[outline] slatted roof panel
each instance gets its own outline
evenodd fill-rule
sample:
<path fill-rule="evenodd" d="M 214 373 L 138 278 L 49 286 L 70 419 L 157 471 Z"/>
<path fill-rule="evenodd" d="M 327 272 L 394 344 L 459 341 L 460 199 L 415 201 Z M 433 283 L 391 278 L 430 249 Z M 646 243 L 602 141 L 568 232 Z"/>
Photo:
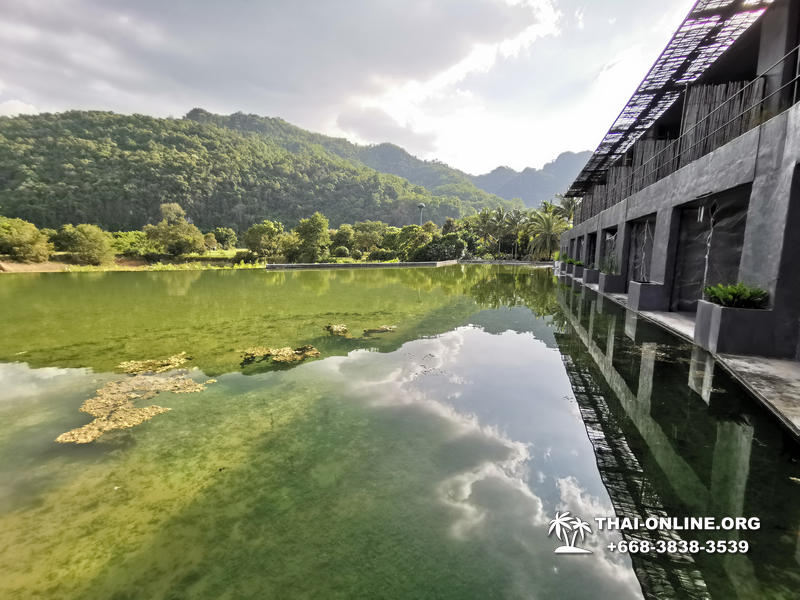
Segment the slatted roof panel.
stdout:
<path fill-rule="evenodd" d="M 686 85 L 696 80 L 750 27 L 756 22 L 774 0 L 699 0 L 693 7 L 668 44 L 617 118 L 584 168 L 568 190 L 566 196 L 581 197 L 592 184 L 604 181 L 607 171 L 678 99 Z"/>

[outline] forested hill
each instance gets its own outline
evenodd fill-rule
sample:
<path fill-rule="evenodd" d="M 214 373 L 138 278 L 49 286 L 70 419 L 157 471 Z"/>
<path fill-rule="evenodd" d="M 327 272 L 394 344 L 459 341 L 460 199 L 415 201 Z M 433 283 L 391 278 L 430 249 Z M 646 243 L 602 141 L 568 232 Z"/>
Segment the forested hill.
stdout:
<path fill-rule="evenodd" d="M 159 208 L 162 203 L 178 202 L 198 227 L 230 226 L 242 230 L 263 219 L 281 220 L 289 226 L 319 210 L 331 220 L 331 225 L 362 220 L 381 220 L 399 226 L 419 220 L 418 202 L 426 205 L 424 217 L 440 223 L 447 217 L 459 217 L 481 208 L 510 204 L 467 183 L 471 190 L 450 190 L 438 185 L 435 193 L 398 176 L 379 172 L 346 155 L 348 141 L 338 140 L 342 147 L 337 153 L 331 147 L 335 139 L 306 132 L 279 120 L 271 120 L 287 131 L 281 136 L 252 135 L 236 128 L 190 119 L 167 119 L 102 112 L 71 111 L 64 113 L 0 118 L 0 215 L 26 219 L 41 227 L 55 227 L 65 223 L 95 223 L 107 229 L 137 229 L 160 218 Z"/>
<path fill-rule="evenodd" d="M 314 147 L 320 147 L 337 156 L 384 173 L 400 176 L 414 184 L 424 186 L 435 195 L 456 196 L 468 204 L 488 202 L 487 192 L 471 180 L 471 176 L 438 161 L 426 161 L 413 156 L 401 147 L 388 143 L 367 146 L 355 144 L 343 138 L 337 138 L 304 130 L 281 119 L 250 114 L 236 113 L 229 115 L 217 115 L 196 107 L 186 115 L 186 119 L 204 123 L 210 123 L 231 129 L 258 134 L 292 152 L 304 151 Z"/>
<path fill-rule="evenodd" d="M 335 155 L 385 173 L 401 176 L 413 183 L 427 188 L 434 194 L 455 195 L 467 202 L 480 202 L 484 191 L 508 200 L 521 199 L 528 207 L 537 207 L 545 200 L 551 200 L 557 194 L 565 192 L 591 156 L 591 152 L 564 152 L 541 169 L 527 168 L 520 172 L 502 166 L 484 175 L 473 176 L 438 161 L 424 161 L 410 154 L 402 148 L 390 143 L 365 146 L 352 143 L 345 139 L 332 137 L 304 130 L 281 119 L 241 113 L 217 115 L 196 107 L 186 115 L 187 119 L 253 133 L 263 136 L 294 152 L 313 146 L 321 146 Z"/>
<path fill-rule="evenodd" d="M 561 154 L 553 161 L 547 164 L 540 170 L 528 168 L 518 172 L 508 167 L 499 167 L 486 174 L 472 177 L 473 183 L 481 189 L 504 198 L 520 198 L 527 207 L 538 208 L 543 201 L 552 199 L 555 194 L 564 193 L 577 176 L 592 155 L 590 151 L 576 153 L 572 152 L 565 152 Z"/>

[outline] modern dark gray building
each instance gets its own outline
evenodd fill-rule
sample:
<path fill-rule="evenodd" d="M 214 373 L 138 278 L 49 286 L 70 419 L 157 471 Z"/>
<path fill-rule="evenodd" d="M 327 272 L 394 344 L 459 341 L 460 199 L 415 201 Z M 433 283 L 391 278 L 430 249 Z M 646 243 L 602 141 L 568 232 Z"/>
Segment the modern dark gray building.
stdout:
<path fill-rule="evenodd" d="M 800 358 L 800 280 L 796 262 L 800 257 L 800 88 L 798 46 L 800 39 L 800 0 L 701 0 L 697 2 L 566 194 L 582 199 L 571 230 L 562 236 L 561 253 L 583 263 L 583 267 L 562 264 L 577 281 L 607 294 L 619 294 L 629 309 L 641 311 L 670 311 L 686 321 L 694 321 L 694 341 L 714 352 Z M 770 301 L 766 310 L 725 309 L 702 301 L 704 286 L 741 282 L 768 290 Z"/>

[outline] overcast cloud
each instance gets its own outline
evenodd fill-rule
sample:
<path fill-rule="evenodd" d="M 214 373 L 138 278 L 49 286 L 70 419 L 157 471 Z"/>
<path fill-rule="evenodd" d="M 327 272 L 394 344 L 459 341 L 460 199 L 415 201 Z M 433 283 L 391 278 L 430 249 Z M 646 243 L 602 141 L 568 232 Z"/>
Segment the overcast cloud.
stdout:
<path fill-rule="evenodd" d="M 284 118 L 302 127 L 364 143 L 393 142 L 424 158 L 437 158 L 470 172 L 485 172 L 503 163 L 513 167 L 540 166 L 564 150 L 593 149 L 692 4 L 691 0 L 606 0 L 602 3 L 576 0 L 347 0 L 227 1 L 187 0 L 0 0 L 0 115 L 78 108 L 179 117 L 195 106 L 222 113 L 241 111 Z"/>

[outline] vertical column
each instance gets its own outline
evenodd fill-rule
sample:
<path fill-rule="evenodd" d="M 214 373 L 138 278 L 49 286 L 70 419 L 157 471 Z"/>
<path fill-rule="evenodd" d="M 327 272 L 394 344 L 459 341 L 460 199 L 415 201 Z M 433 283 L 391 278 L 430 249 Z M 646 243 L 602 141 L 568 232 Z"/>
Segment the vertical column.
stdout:
<path fill-rule="evenodd" d="M 638 384 L 637 399 L 639 402 L 642 410 L 649 414 L 651 397 L 652 393 L 657 344 L 652 342 L 648 342 L 641 345 L 641 358 L 640 375 Z"/>
<path fill-rule="evenodd" d="M 761 36 L 757 71 L 763 73 L 784 57 L 797 45 L 798 19 L 798 3 L 789 1 L 772 5 L 761 18 Z M 764 97 L 766 97 L 778 90 L 794 77 L 796 65 L 796 53 L 766 73 Z M 789 106 L 794 90 L 794 86 L 789 86 L 765 101 L 764 114 L 769 118 Z"/>
<path fill-rule="evenodd" d="M 613 358 L 614 346 L 614 338 L 616 326 L 616 316 L 610 315 L 609 316 L 608 332 L 607 341 L 607 346 L 605 356 L 606 359 L 610 364 Z"/>

